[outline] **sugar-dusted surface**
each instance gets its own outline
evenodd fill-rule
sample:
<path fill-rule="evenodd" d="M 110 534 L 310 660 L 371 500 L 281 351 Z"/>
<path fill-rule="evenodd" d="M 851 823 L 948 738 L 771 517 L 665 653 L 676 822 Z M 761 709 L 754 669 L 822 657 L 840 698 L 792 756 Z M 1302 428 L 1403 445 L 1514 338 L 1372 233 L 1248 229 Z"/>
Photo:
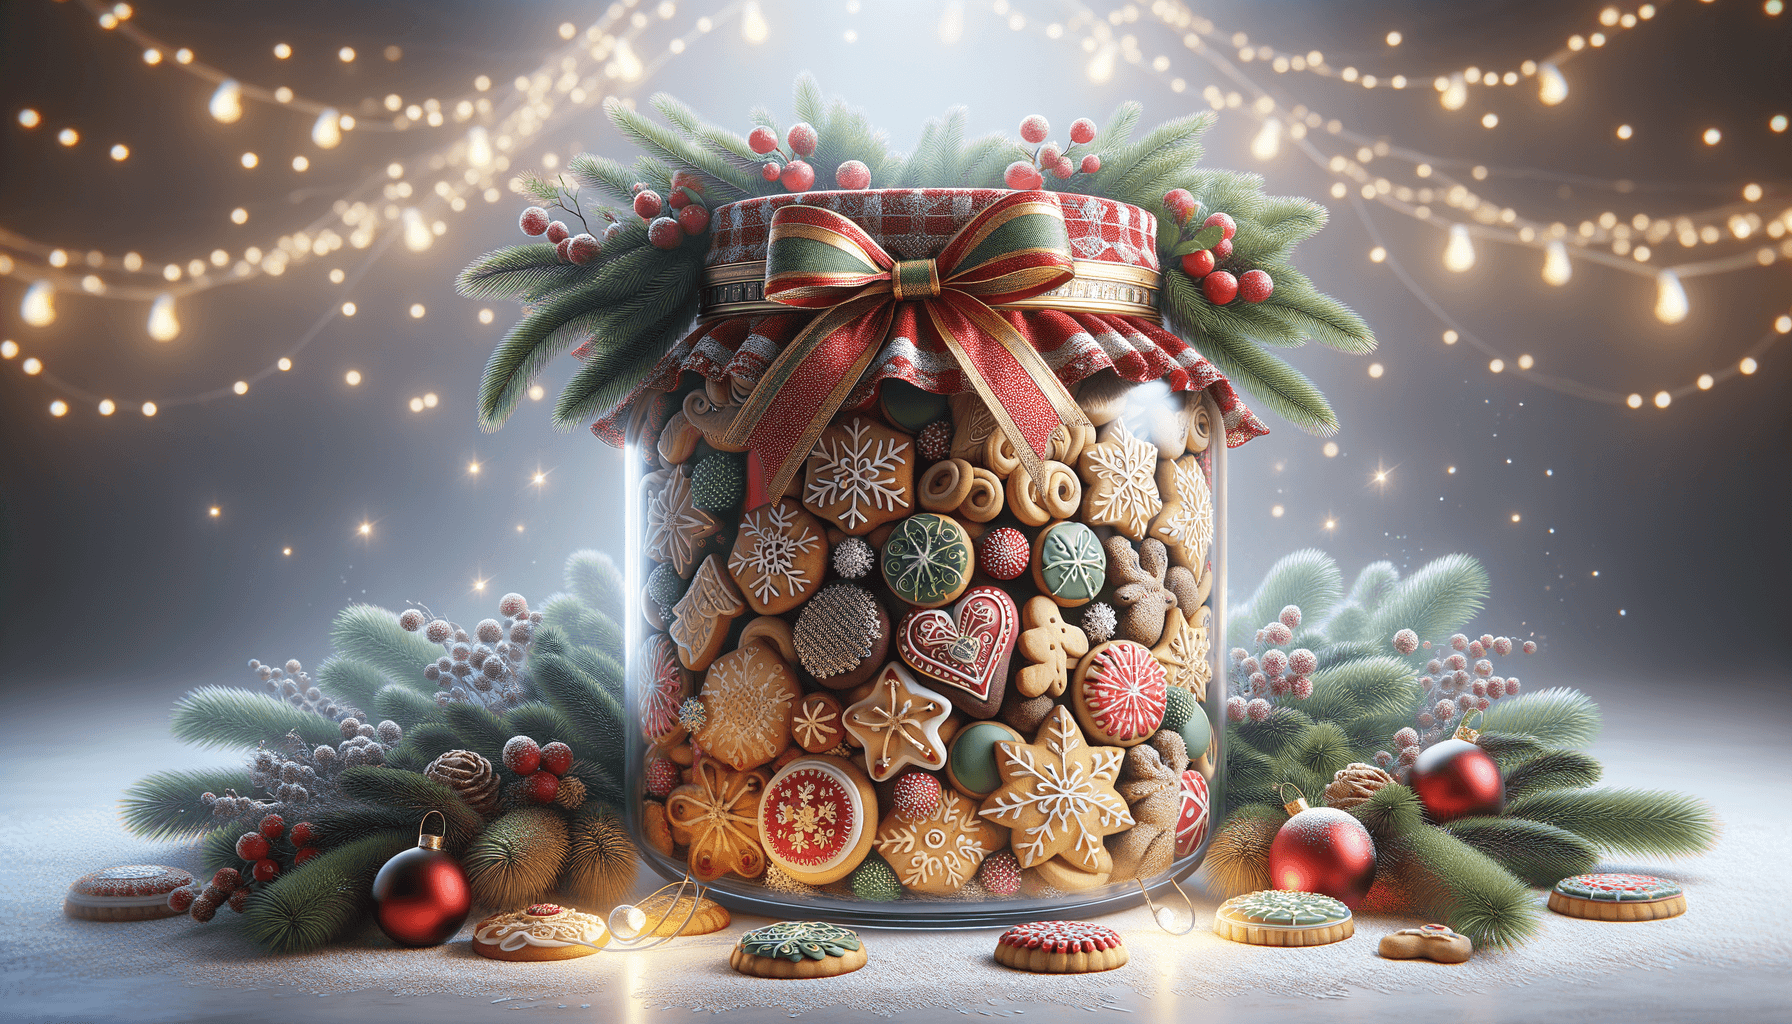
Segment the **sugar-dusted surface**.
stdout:
<path fill-rule="evenodd" d="M 277 959 L 250 955 L 237 917 L 225 911 L 207 926 L 185 918 L 118 924 L 66 920 L 59 907 L 69 881 L 97 867 L 144 861 L 197 869 L 192 849 L 131 840 L 99 799 L 64 811 L 67 795 L 52 788 L 80 754 L 55 750 L 31 714 L 0 726 L 0 741 L 16 741 L 0 779 L 0 1019 L 133 1020 L 488 1020 L 524 1007 L 579 1012 L 578 1020 L 685 1020 L 692 1009 L 731 1011 L 728 1020 L 776 1020 L 801 1011 L 831 1020 L 941 1020 L 1026 1010 L 1025 1020 L 1083 1019 L 1084 1010 L 1109 1007 L 1174 1021 L 1296 1014 L 1308 1019 L 1380 1019 L 1399 1013 L 1427 1019 L 1633 1021 L 1776 1019 L 1792 963 L 1792 944 L 1780 923 L 1792 893 L 1781 867 L 1792 854 L 1788 816 L 1757 761 L 1785 726 L 1786 699 L 1774 695 L 1772 711 L 1751 723 L 1699 721 L 1696 707 L 1633 699 L 1597 747 L 1612 785 L 1671 785 L 1701 793 L 1718 805 L 1727 822 L 1722 844 L 1708 857 L 1673 863 L 1606 863 L 1601 870 L 1636 870 L 1674 880 L 1686 889 L 1690 911 L 1677 919 L 1629 924 L 1575 920 L 1546 912 L 1542 938 L 1507 954 L 1478 953 L 1466 966 L 1383 960 L 1374 954 L 1381 936 L 1419 921 L 1360 916 L 1355 938 L 1299 951 L 1224 942 L 1202 926 L 1184 938 L 1165 936 L 1140 909 L 1100 920 L 1123 936 L 1133 960 L 1118 971 L 1082 976 L 1022 976 L 995 965 L 989 954 L 1001 929 L 923 934 L 861 929 L 871 961 L 854 975 L 811 983 L 748 979 L 728 969 L 727 953 L 742 932 L 767 922 L 741 915 L 724 931 L 637 953 L 610 952 L 562 963 L 502 963 L 474 956 L 464 933 L 445 948 L 395 949 L 374 931 L 326 952 Z M 178 749 L 153 726 L 137 725 L 106 737 L 115 758 L 92 770 L 96 787 L 117 787 L 151 767 L 214 763 L 219 759 Z M 1684 721 L 1670 772 L 1644 726 L 1671 708 Z M 1199 898 L 1196 915 L 1210 922 L 1218 900 Z M 160 720 L 147 708 L 138 723 Z"/>

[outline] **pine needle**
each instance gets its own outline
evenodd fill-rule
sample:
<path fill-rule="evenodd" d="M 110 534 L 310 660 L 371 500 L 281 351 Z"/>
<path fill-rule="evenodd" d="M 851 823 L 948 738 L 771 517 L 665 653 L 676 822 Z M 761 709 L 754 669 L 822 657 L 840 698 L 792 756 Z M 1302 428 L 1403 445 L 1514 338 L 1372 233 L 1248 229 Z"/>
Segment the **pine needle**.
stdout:
<path fill-rule="evenodd" d="M 1718 818 L 1709 804 L 1693 796 L 1670 792 L 1627 789 L 1584 789 L 1539 791 L 1509 803 L 1505 815 L 1546 823 L 1578 834 L 1601 849 L 1613 853 L 1677 857 L 1705 852 L 1715 844 L 1719 831 Z"/>
<path fill-rule="evenodd" d="M 1358 574 L 1350 589 L 1346 600 L 1372 612 L 1400 580 L 1396 567 L 1390 561 L 1378 561 L 1365 566 Z"/>
<path fill-rule="evenodd" d="M 201 793 L 208 792 L 221 796 L 229 789 L 245 795 L 254 791 L 249 772 L 242 768 L 216 768 L 199 770 L 171 770 L 154 773 L 132 784 L 126 791 L 120 807 L 124 824 L 133 834 L 148 839 L 169 839 L 198 835 L 216 826 L 211 809 L 200 800 Z"/>
<path fill-rule="evenodd" d="M 441 707 L 432 699 L 400 684 L 390 684 L 383 687 L 376 693 L 369 709 L 377 719 L 393 720 L 406 730 L 427 722 L 438 722 L 442 720 Z"/>
<path fill-rule="evenodd" d="M 1269 847 L 1286 816 L 1279 808 L 1263 804 L 1251 804 L 1239 808 L 1231 814 L 1210 841 L 1201 869 L 1206 875 L 1210 886 L 1224 898 L 1272 887 L 1267 862 Z"/>
<path fill-rule="evenodd" d="M 458 740 L 457 746 L 480 754 L 495 765 L 501 764 L 503 747 L 513 734 L 496 715 L 480 706 L 457 702 L 444 706 L 444 721 L 454 732 Z M 532 677 L 536 666 L 532 665 Z"/>
<path fill-rule="evenodd" d="M 204 686 L 195 689 L 179 700 L 173 709 L 172 732 L 179 740 L 205 747 L 252 747 L 280 742 L 288 733 L 296 733 L 308 744 L 334 744 L 341 739 L 337 723 L 319 714 L 299 709 L 271 696 L 233 687 Z"/>
<path fill-rule="evenodd" d="M 439 811 L 447 820 L 446 840 L 451 848 L 458 849 L 480 832 L 484 822 L 479 814 L 464 803 L 454 791 L 444 784 L 423 774 L 377 767 L 359 766 L 345 770 L 339 778 L 346 795 L 367 804 L 404 811 L 409 815 L 413 836 L 427 811 Z"/>
<path fill-rule="evenodd" d="M 1596 785 L 1602 776 L 1602 766 L 1596 759 L 1580 751 L 1550 751 L 1515 766 L 1504 773 L 1506 799 L 1510 801 L 1538 792 L 1554 789 L 1580 789 Z"/>
<path fill-rule="evenodd" d="M 428 723 L 407 729 L 400 748 L 408 757 L 420 761 L 426 765 L 440 754 L 452 749 L 458 749 L 459 739 L 451 727 L 442 722 Z"/>
<path fill-rule="evenodd" d="M 558 813 L 537 807 L 512 811 L 493 822 L 469 846 L 462 859 L 476 902 L 505 911 L 532 904 L 552 891 L 570 850 L 565 821 Z"/>
<path fill-rule="evenodd" d="M 382 671 L 373 665 L 355 658 L 338 655 L 326 659 L 318 668 L 315 677 L 316 684 L 320 690 L 338 702 L 361 710 L 372 709 L 376 693 L 390 682 Z"/>
<path fill-rule="evenodd" d="M 315 845 L 325 850 L 345 846 L 368 838 L 390 834 L 415 838 L 421 817 L 412 810 L 385 806 L 333 808 L 308 817 L 312 825 Z M 471 836 L 467 835 L 450 844 L 456 849 L 460 849 Z M 431 827 L 437 827 L 432 818 Z"/>
<path fill-rule="evenodd" d="M 1249 635 L 1275 619 L 1286 605 L 1295 605 L 1301 608 L 1304 621 L 1321 621 L 1343 593 L 1342 573 L 1331 556 L 1316 548 L 1306 548 L 1285 555 L 1273 564 L 1248 603 L 1241 608 L 1241 616 L 1233 620 L 1232 634 L 1235 646 L 1244 646 Z"/>
<path fill-rule="evenodd" d="M 364 920 L 364 912 L 370 901 L 372 880 L 387 859 L 415 842 L 414 834 L 392 832 L 369 837 L 321 854 L 256 892 L 244 914 L 244 927 L 251 938 L 269 952 L 280 954 L 308 952 L 341 937 Z"/>
<path fill-rule="evenodd" d="M 1337 771 L 1356 759 L 1355 746 L 1340 725 L 1330 721 L 1320 721 L 1302 735 L 1291 751 L 1293 759 L 1319 780 L 1321 790 Z M 1321 792 L 1307 794 L 1314 803 L 1320 802 Z"/>
<path fill-rule="evenodd" d="M 564 571 L 565 581 L 569 590 L 588 607 L 617 621 L 621 621 L 625 615 L 625 598 L 623 592 L 622 574 L 609 554 L 595 549 L 582 549 L 569 556 Z"/>
<path fill-rule="evenodd" d="M 569 851 L 560 886 L 576 902 L 605 915 L 626 897 L 634 884 L 639 857 L 619 816 L 609 807 L 599 806 L 591 810 L 582 810 L 574 818 L 569 829 Z"/>
<path fill-rule="evenodd" d="M 1492 859 L 1451 834 L 1433 826 L 1420 825 L 1400 835 L 1377 840 L 1377 875 L 1364 909 L 1442 922 L 1471 938 L 1477 948 L 1510 946 L 1535 936 L 1541 929 L 1541 912 L 1530 890 Z"/>
<path fill-rule="evenodd" d="M 565 658 L 538 655 L 534 660 L 533 671 L 536 683 L 552 706 L 570 721 L 583 741 L 584 748 L 598 753 L 594 759 L 614 778 L 623 775 L 623 753 L 626 747 L 623 706 L 618 699 Z"/>
<path fill-rule="evenodd" d="M 1237 735 L 1256 749 L 1273 757 L 1281 753 L 1300 738 L 1313 724 L 1313 720 L 1300 711 L 1286 705 L 1277 705 L 1272 708 L 1268 717 L 1261 721 L 1247 720 L 1235 726 Z"/>
<path fill-rule="evenodd" d="M 1392 842 L 1397 838 L 1422 826 L 1423 812 L 1416 796 L 1410 788 L 1398 784 L 1384 786 L 1363 803 L 1348 811 L 1360 820 L 1379 844 Z"/>
<path fill-rule="evenodd" d="M 338 653 L 365 662 L 385 675 L 389 681 L 408 685 L 424 693 L 433 693 L 437 687 L 423 676 L 423 668 L 437 660 L 443 653 L 441 648 L 399 626 L 397 613 L 373 605 L 354 604 L 342 609 L 332 625 L 331 640 Z"/>
<path fill-rule="evenodd" d="M 543 624 L 565 636 L 571 642 L 600 650 L 608 656 L 617 659 L 622 657 L 622 640 L 620 627 L 609 617 L 594 610 L 573 595 L 560 594 L 549 597 L 542 607 Z"/>
<path fill-rule="evenodd" d="M 1314 687 L 1313 696 L 1302 703 L 1302 710 L 1315 719 L 1348 722 L 1362 715 L 1398 712 L 1403 714 L 1409 710 L 1419 693 L 1414 672 L 1403 660 L 1387 656 L 1375 656 L 1328 666 L 1311 674 Z"/>
<path fill-rule="evenodd" d="M 1530 735 L 1549 747 L 1580 748 L 1590 745 L 1599 733 L 1601 722 L 1598 706 L 1582 692 L 1564 687 L 1555 687 L 1498 700 L 1484 714 L 1483 725 L 1486 732 L 1516 733 Z"/>
<path fill-rule="evenodd" d="M 1529 885 L 1548 887 L 1565 877 L 1590 871 L 1597 864 L 1598 854 L 1592 844 L 1578 835 L 1545 823 L 1513 818 L 1474 817 L 1454 820 L 1442 826 L 1450 833 L 1483 853 Z"/>
<path fill-rule="evenodd" d="M 1489 579 L 1486 571 L 1477 560 L 1467 555 L 1453 554 L 1436 559 L 1417 570 L 1396 585 L 1371 617 L 1370 639 L 1390 643 L 1398 629 L 1411 628 L 1422 638 L 1437 638 L 1447 635 L 1472 619 L 1483 607 L 1489 592 Z"/>

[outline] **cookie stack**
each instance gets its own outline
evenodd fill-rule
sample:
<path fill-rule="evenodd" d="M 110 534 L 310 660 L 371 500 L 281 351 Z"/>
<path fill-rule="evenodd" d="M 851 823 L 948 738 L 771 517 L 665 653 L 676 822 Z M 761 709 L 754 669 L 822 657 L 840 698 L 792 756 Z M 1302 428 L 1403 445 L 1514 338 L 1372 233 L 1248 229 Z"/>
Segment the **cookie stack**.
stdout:
<path fill-rule="evenodd" d="M 1091 427 L 1057 427 L 1042 474 L 1024 468 L 993 410 L 975 393 L 939 396 L 899 380 L 883 380 L 873 399 L 832 417 L 783 494 L 762 494 L 757 455 L 729 443 L 729 430 L 750 386 L 688 376 L 685 389 L 638 400 L 627 430 L 646 466 L 639 483 L 646 639 L 633 653 L 631 709 L 645 751 L 637 767 L 644 841 L 706 882 L 728 875 L 854 899 L 854 870 L 882 861 L 906 898 L 992 899 L 1080 891 L 1157 875 L 1196 850 L 1205 831 L 1211 758 L 1210 707 L 1214 441 L 1223 445 L 1218 409 L 1205 392 L 1130 385 L 1106 370 L 1071 388 Z M 999 885 L 978 881 L 985 860 L 1001 852 Z"/>

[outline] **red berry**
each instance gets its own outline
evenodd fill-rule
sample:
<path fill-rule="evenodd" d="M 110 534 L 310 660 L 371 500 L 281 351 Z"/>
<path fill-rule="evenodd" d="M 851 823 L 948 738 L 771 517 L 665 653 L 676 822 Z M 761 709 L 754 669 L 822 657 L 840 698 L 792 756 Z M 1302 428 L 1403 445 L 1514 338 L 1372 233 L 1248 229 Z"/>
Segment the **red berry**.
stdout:
<path fill-rule="evenodd" d="M 186 912 L 194 903 L 196 894 L 190 886 L 170 891 L 167 902 L 169 908 L 178 914 Z"/>
<path fill-rule="evenodd" d="M 559 779 L 549 771 L 537 771 L 523 780 L 522 790 L 524 798 L 530 803 L 539 804 L 546 804 L 553 801 L 559 788 Z"/>
<path fill-rule="evenodd" d="M 816 131 L 812 126 L 805 122 L 800 122 L 791 127 L 786 134 L 786 140 L 791 150 L 799 156 L 807 157 L 813 154 L 818 144 L 818 139 Z"/>
<path fill-rule="evenodd" d="M 1097 127 L 1091 119 L 1085 118 L 1080 118 L 1072 122 L 1069 131 L 1069 137 L 1074 144 L 1084 144 L 1092 141 L 1096 135 Z"/>
<path fill-rule="evenodd" d="M 573 763 L 573 752 L 567 744 L 555 740 L 542 747 L 540 754 L 540 768 L 557 776 L 564 775 Z"/>
<path fill-rule="evenodd" d="M 688 193 L 681 189 L 674 189 L 666 201 L 667 205 L 674 210 L 682 209 L 691 203 L 692 201 Z"/>
<path fill-rule="evenodd" d="M 705 191 L 700 175 L 696 172 L 686 169 L 681 169 L 674 172 L 671 180 L 671 184 L 674 191 L 685 190 L 700 195 Z"/>
<path fill-rule="evenodd" d="M 764 154 L 769 153 L 776 149 L 778 145 L 777 134 L 768 126 L 758 126 L 751 131 L 747 139 L 749 146 L 755 154 Z"/>
<path fill-rule="evenodd" d="M 318 848 L 314 846 L 302 846 L 297 849 L 293 857 L 293 865 L 295 868 L 305 863 L 309 860 L 319 855 L 322 851 Z"/>
<path fill-rule="evenodd" d="M 849 160 L 838 166 L 836 173 L 836 182 L 841 189 L 856 190 L 868 188 L 870 181 L 870 171 L 866 164 L 857 160 Z"/>
<path fill-rule="evenodd" d="M 1036 114 L 1026 117 L 1020 124 L 1020 133 L 1023 139 L 1029 143 L 1038 144 L 1045 140 L 1049 132 L 1049 122 L 1041 115 Z"/>
<path fill-rule="evenodd" d="M 709 211 L 701 205 L 693 204 L 679 210 L 677 220 L 683 230 L 690 235 L 700 235 L 708 228 L 710 220 Z"/>
<path fill-rule="evenodd" d="M 548 242 L 556 244 L 572 235 L 564 222 L 556 221 L 550 223 L 545 230 L 545 235 Z"/>
<path fill-rule="evenodd" d="M 1232 239 L 1236 231 L 1236 224 L 1232 217 L 1222 212 L 1216 212 L 1205 219 L 1204 226 L 1211 226 L 1217 223 L 1223 226 L 1223 239 Z"/>
<path fill-rule="evenodd" d="M 549 217 L 545 209 L 538 206 L 533 206 L 524 210 L 519 221 L 521 230 L 526 234 L 532 236 L 539 236 L 547 230 L 549 223 Z"/>
<path fill-rule="evenodd" d="M 618 222 L 611 222 L 604 230 L 602 241 L 606 243 L 611 242 L 623 231 L 623 225 Z"/>
<path fill-rule="evenodd" d="M 1181 264 L 1185 274 L 1198 281 L 1213 270 L 1216 262 L 1211 250 L 1201 250 L 1185 254 L 1181 258 Z"/>
<path fill-rule="evenodd" d="M 780 178 L 781 182 L 789 192 L 801 192 L 809 190 L 814 185 L 815 175 L 813 167 L 803 160 L 793 160 L 783 168 Z"/>
<path fill-rule="evenodd" d="M 660 215 L 663 208 L 662 200 L 657 192 L 647 188 L 634 196 L 633 209 L 637 216 L 645 220 L 649 220 Z"/>
<path fill-rule="evenodd" d="M 563 263 L 567 263 L 571 262 L 570 254 L 571 238 L 566 238 L 560 240 L 556 245 L 557 258 Z"/>
<path fill-rule="evenodd" d="M 601 246 L 595 237 L 586 233 L 581 233 L 568 240 L 567 247 L 567 254 L 570 262 L 580 265 L 588 263 L 597 258 L 601 253 Z"/>
<path fill-rule="evenodd" d="M 942 788 L 937 777 L 925 771 L 910 770 L 897 778 L 892 789 L 892 808 L 897 818 L 906 822 L 915 822 L 929 817 L 938 810 L 942 799 Z"/>
<path fill-rule="evenodd" d="M 235 846 L 235 852 L 241 858 L 248 861 L 256 861 L 266 857 L 270 849 L 270 845 L 267 839 L 259 833 L 246 833 L 240 837 Z"/>
<path fill-rule="evenodd" d="M 1236 296 L 1238 291 L 1238 281 L 1231 273 L 1224 271 L 1216 271 L 1207 275 L 1202 282 L 1203 292 L 1210 303 L 1217 305 L 1229 304 Z"/>
<path fill-rule="evenodd" d="M 248 900 L 251 893 L 247 887 L 234 891 L 228 898 L 226 902 L 231 910 L 239 914 L 245 912 Z"/>
<path fill-rule="evenodd" d="M 631 191 L 634 193 L 638 193 L 646 189 L 647 185 L 643 182 L 636 182 L 631 185 Z"/>
<path fill-rule="evenodd" d="M 534 740 L 526 736 L 519 735 L 508 740 L 502 749 L 501 760 L 505 767 L 518 775 L 528 776 L 540 769 L 541 757 L 541 749 Z"/>
<path fill-rule="evenodd" d="M 218 869 L 207 888 L 213 888 L 225 894 L 242 885 L 241 873 L 234 866 Z"/>
<path fill-rule="evenodd" d="M 252 871 L 255 881 L 263 883 L 270 882 L 280 874 L 280 864 L 272 859 L 264 858 L 256 861 Z"/>
<path fill-rule="evenodd" d="M 1163 197 L 1163 205 L 1180 219 L 1186 211 L 1194 208 L 1196 201 L 1190 192 L 1184 188 L 1176 188 L 1166 192 Z"/>
<path fill-rule="evenodd" d="M 1054 167 L 1063 154 L 1061 148 L 1054 142 L 1042 146 L 1037 156 L 1038 164 L 1043 167 Z"/>
<path fill-rule="evenodd" d="M 648 236 L 650 243 L 659 248 L 668 250 L 677 248 L 681 243 L 684 233 L 678 222 L 672 218 L 662 217 L 654 220 L 648 225 Z"/>
<path fill-rule="evenodd" d="M 212 901 L 202 898 L 195 900 L 190 909 L 190 914 L 193 919 L 201 923 L 205 923 L 212 920 L 221 901 Z"/>
<path fill-rule="evenodd" d="M 1211 250 L 1214 254 L 1216 261 L 1223 261 L 1227 259 L 1232 255 L 1233 249 L 1233 243 L 1231 239 L 1227 238 L 1222 238 L 1219 242 L 1215 243 Z"/>
<path fill-rule="evenodd" d="M 775 162 L 766 162 L 762 167 L 761 172 L 764 179 L 769 182 L 775 182 L 779 180 L 782 172 L 781 166 Z"/>
<path fill-rule="evenodd" d="M 1069 158 L 1061 156 L 1053 167 L 1053 172 L 1056 177 L 1060 179 L 1069 179 L 1075 172 L 1075 167 Z"/>
<path fill-rule="evenodd" d="M 1035 190 L 1043 187 L 1043 177 L 1030 162 L 1022 160 L 1014 162 L 1007 167 L 1004 174 L 1004 182 L 1008 188 L 1020 191 Z"/>
<path fill-rule="evenodd" d="M 1254 269 L 1243 273 L 1239 279 L 1239 296 L 1249 303 L 1260 303 L 1269 298 L 1273 290 L 1273 282 L 1269 274 L 1265 271 Z"/>
<path fill-rule="evenodd" d="M 1101 161 L 1099 156 L 1094 154 L 1090 154 L 1083 157 L 1080 167 L 1081 173 L 1090 174 L 1097 173 L 1101 167 Z"/>
<path fill-rule="evenodd" d="M 262 818 L 258 826 L 258 831 L 270 841 L 279 839 L 286 831 L 284 819 L 280 815 L 270 813 Z"/>

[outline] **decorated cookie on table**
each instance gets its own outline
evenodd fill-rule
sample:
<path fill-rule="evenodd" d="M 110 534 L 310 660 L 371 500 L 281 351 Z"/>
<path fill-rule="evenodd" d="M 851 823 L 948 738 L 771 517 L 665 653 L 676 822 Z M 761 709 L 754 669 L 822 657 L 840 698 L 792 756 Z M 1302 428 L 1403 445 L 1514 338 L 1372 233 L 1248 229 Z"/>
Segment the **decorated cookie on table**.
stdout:
<path fill-rule="evenodd" d="M 1473 943 L 1469 938 L 1442 924 L 1430 923 L 1417 928 L 1403 929 L 1382 937 L 1378 947 L 1379 956 L 1389 959 L 1424 959 L 1450 964 L 1467 962 L 1473 951 Z"/>
<path fill-rule="evenodd" d="M 472 947 L 474 952 L 491 959 L 532 962 L 572 959 L 594 954 L 610 942 L 611 936 L 602 919 L 594 915 L 543 902 L 518 911 L 496 914 L 481 920 L 474 928 Z"/>
<path fill-rule="evenodd" d="M 194 885 L 193 875 L 182 869 L 150 864 L 132 864 L 98 870 L 82 876 L 70 885 L 64 904 L 64 913 L 71 918 L 99 921 L 123 921 L 146 920 L 178 915 L 186 911 L 190 905 L 177 907 L 178 899 L 171 903 L 171 894 Z"/>
<path fill-rule="evenodd" d="M 920 609 L 909 614 L 898 626 L 895 644 L 902 659 L 919 676 L 942 689 L 956 707 L 974 719 L 992 718 L 1002 703 L 1020 619 L 1013 601 L 1003 589 L 980 585 L 967 590 L 950 611 L 936 608 Z"/>
<path fill-rule="evenodd" d="M 846 877 L 858 866 L 873 845 L 878 803 L 870 782 L 861 770 L 845 759 L 830 757 L 801 757 L 783 766 L 767 785 L 759 805 L 758 828 L 768 859 L 793 879 L 811 885 L 825 885 Z"/>
<path fill-rule="evenodd" d="M 1112 929 L 1089 922 L 1061 921 L 1041 921 L 1014 926 L 999 937 L 994 955 L 997 962 L 1014 969 L 1038 973 L 1090 973 L 1115 969 L 1127 964 L 1129 957 L 1121 937 Z"/>
<path fill-rule="evenodd" d="M 1216 913 L 1214 931 L 1222 937 L 1241 943 L 1271 946 L 1306 946 L 1327 944 L 1345 939 L 1354 934 L 1354 920 L 1350 907 L 1326 895 L 1288 890 L 1263 890 L 1235 897 L 1224 902 Z"/>
<path fill-rule="evenodd" d="M 1659 877 L 1629 873 L 1597 873 L 1578 875 L 1562 879 L 1553 887 L 1548 899 L 1550 909 L 1567 916 L 1603 921 L 1644 921 L 1675 917 L 1685 912 L 1687 904 L 1683 889 L 1676 883 Z"/>
<path fill-rule="evenodd" d="M 659 937 L 694 936 L 714 933 L 728 927 L 732 917 L 726 908 L 706 897 L 680 896 L 672 892 L 659 892 L 635 905 L 641 916 L 640 934 Z"/>
<path fill-rule="evenodd" d="M 867 951 L 857 933 L 839 926 L 815 921 L 788 921 L 765 926 L 743 934 L 731 952 L 730 965 L 740 973 L 763 978 L 808 978 L 831 977 L 856 971 L 867 963 Z"/>

